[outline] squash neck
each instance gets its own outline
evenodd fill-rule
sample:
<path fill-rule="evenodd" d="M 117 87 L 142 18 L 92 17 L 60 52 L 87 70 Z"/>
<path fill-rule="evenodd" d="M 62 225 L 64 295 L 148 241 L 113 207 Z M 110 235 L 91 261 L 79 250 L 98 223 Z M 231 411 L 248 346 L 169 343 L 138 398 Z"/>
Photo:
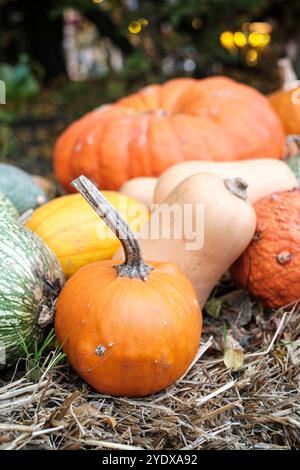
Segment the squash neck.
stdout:
<path fill-rule="evenodd" d="M 84 176 L 80 176 L 70 184 L 79 192 L 117 237 L 122 245 L 125 256 L 125 260 L 123 264 L 117 265 L 115 266 L 118 276 L 139 279 L 146 281 L 150 272 L 153 268 L 143 261 L 139 244 L 133 231 L 121 216 L 114 208 L 104 197 L 94 184 L 90 180 Z"/>

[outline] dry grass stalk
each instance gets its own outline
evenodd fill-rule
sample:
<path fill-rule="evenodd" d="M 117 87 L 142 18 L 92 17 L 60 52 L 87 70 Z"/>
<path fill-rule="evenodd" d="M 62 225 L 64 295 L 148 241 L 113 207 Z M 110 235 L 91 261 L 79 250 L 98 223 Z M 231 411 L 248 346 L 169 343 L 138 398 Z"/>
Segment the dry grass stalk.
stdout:
<path fill-rule="evenodd" d="M 206 320 L 203 342 L 196 361 L 185 375 L 169 389 L 153 396 L 140 399 L 114 398 L 95 393 L 66 366 L 57 367 L 52 377 L 47 370 L 38 384 L 32 383 L 24 377 L 10 382 L 3 379 L 0 390 L 0 449 L 195 449 L 280 449 L 300 448 L 300 371 L 296 353 L 300 337 L 299 306 L 294 306 L 290 311 L 276 313 L 258 328 L 258 319 L 244 333 L 260 339 L 260 350 L 250 346 L 246 351 L 244 365 L 236 373 L 225 368 L 221 351 L 218 346 L 221 342 L 221 334 L 212 320 Z M 210 336 L 214 327 L 213 341 Z"/>

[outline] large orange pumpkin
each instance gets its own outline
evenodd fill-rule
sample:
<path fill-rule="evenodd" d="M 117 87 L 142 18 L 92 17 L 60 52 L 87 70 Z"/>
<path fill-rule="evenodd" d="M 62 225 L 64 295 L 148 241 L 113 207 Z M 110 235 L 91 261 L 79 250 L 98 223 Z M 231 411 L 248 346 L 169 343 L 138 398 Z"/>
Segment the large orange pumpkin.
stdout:
<path fill-rule="evenodd" d="M 140 176 L 158 176 L 170 166 L 184 160 L 208 160 L 223 161 L 265 157 L 282 158 L 284 146 L 283 130 L 278 118 L 271 108 L 266 98 L 254 89 L 225 77 L 214 77 L 200 80 L 185 78 L 171 80 L 162 85 L 147 86 L 136 93 L 122 99 L 111 105 L 101 107 L 87 114 L 67 128 L 56 143 L 54 164 L 57 179 L 68 190 L 72 190 L 70 183 L 75 177 L 84 174 L 93 180 L 103 189 L 117 189 L 128 179 Z"/>
<path fill-rule="evenodd" d="M 67 282 L 58 299 L 55 326 L 57 338 L 74 369 L 90 384 L 100 392 L 121 396 L 144 396 L 163 389 L 178 379 L 187 369 L 194 357 L 200 341 L 202 321 L 201 313 L 194 288 L 174 263 L 144 263 L 138 243 L 133 232 L 97 190 L 87 178 L 81 177 L 75 183 L 75 187 L 79 190 L 112 230 L 119 236 L 125 252 L 125 262 L 107 261 L 97 262 L 83 267 Z"/>
<path fill-rule="evenodd" d="M 279 117 L 283 125 L 286 134 L 300 134 L 300 82 L 297 78 L 290 60 L 291 59 L 286 58 L 279 60 L 279 64 L 282 77 L 282 89 L 279 90 L 271 94 L 269 98 L 270 103 Z"/>
<path fill-rule="evenodd" d="M 231 268 L 232 277 L 238 285 L 260 300 L 267 306 L 273 308 L 281 307 L 295 301 L 300 298 L 300 192 L 298 188 L 294 190 L 279 192 L 261 199 L 254 206 L 257 218 L 257 224 L 255 236 L 246 250 Z"/>

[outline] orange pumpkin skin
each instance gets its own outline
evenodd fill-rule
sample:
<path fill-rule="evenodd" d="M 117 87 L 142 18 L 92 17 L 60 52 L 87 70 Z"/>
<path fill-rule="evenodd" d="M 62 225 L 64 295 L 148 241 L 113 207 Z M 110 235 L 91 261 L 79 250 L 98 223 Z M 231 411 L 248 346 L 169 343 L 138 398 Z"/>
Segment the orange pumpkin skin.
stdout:
<path fill-rule="evenodd" d="M 169 167 L 184 160 L 203 160 L 226 161 L 266 157 L 281 158 L 284 150 L 284 134 L 281 123 L 265 97 L 251 87 L 236 82 L 226 77 L 213 77 L 200 80 L 185 78 L 171 80 L 162 85 L 154 85 L 146 87 L 135 93 L 112 104 L 97 109 L 87 114 L 67 128 L 57 141 L 55 149 L 54 166 L 57 179 L 68 191 L 73 191 L 69 183 L 82 173 L 96 182 L 101 189 L 117 189 L 127 180 L 141 176 L 158 176 Z"/>
<path fill-rule="evenodd" d="M 256 233 L 252 241 L 246 250 L 234 264 L 231 269 L 232 278 L 238 285 L 263 302 L 267 307 L 278 308 L 289 304 L 300 298 L 300 192 L 297 188 L 290 191 L 279 192 L 261 199 L 254 206 L 257 217 L 257 224 Z"/>
<path fill-rule="evenodd" d="M 280 119 L 282 123 L 286 134 L 300 134 L 300 112 L 299 108 L 300 88 L 299 89 L 300 82 L 297 78 L 291 59 L 287 57 L 279 59 L 278 63 L 279 69 L 282 80 L 282 89 L 275 92 L 270 95 L 269 98 L 270 103 L 276 113 Z"/>
<path fill-rule="evenodd" d="M 280 90 L 270 95 L 269 100 L 272 107 L 279 117 L 283 125 L 286 134 L 300 134 L 300 108 L 299 104 L 300 94 L 300 88 L 283 91 L 285 90 Z"/>
<path fill-rule="evenodd" d="M 117 396 L 145 396 L 163 389 L 181 377 L 195 356 L 200 340 L 202 324 L 202 316 L 193 287 L 175 264 L 169 263 L 150 263 L 153 268 L 147 281 L 117 276 L 115 266 L 118 262 L 109 260 L 91 264 L 82 268 L 67 282 L 58 299 L 55 324 L 56 336 L 74 369 L 97 391 Z"/>

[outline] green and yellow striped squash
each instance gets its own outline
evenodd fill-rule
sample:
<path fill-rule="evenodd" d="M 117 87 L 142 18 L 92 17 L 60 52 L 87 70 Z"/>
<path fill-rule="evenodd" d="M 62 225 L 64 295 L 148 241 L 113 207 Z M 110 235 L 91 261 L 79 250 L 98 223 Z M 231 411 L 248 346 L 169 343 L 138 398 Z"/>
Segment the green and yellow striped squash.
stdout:
<path fill-rule="evenodd" d="M 29 349 L 35 339 L 39 340 L 42 336 L 44 328 L 53 320 L 55 308 L 56 299 L 64 283 L 64 277 L 59 263 L 54 255 L 41 239 L 28 229 L 9 219 L 0 218 L 0 345 L 0 369 L 12 364 L 24 354 L 22 343 L 23 341 Z"/>
<path fill-rule="evenodd" d="M 1 193 L 0 194 L 0 217 L 3 218 L 11 218 L 17 220 L 19 216 L 18 212 L 14 205 L 13 204 L 6 196 Z"/>

